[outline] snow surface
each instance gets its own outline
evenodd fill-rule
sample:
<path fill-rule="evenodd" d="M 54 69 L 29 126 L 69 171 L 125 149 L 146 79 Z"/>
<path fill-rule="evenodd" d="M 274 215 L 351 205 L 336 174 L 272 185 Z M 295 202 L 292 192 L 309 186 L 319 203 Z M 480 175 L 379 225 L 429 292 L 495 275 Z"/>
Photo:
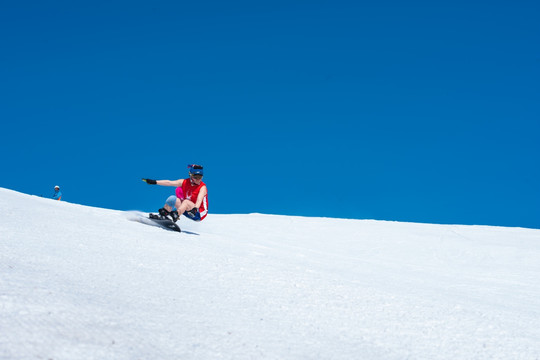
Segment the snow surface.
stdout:
<path fill-rule="evenodd" d="M 210 215 L 201 224 L 181 219 L 182 234 L 132 221 L 134 213 L 88 207 L 31 196 L 0 188 L 0 359 L 450 359 L 540 359 L 540 230 L 502 227 L 442 225 L 263 215 Z"/>

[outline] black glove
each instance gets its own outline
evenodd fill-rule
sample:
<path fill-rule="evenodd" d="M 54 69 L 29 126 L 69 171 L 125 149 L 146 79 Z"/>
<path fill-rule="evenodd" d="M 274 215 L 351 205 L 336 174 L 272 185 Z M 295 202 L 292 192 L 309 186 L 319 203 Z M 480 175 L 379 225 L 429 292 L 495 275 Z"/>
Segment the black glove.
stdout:
<path fill-rule="evenodd" d="M 191 218 L 195 218 L 198 212 L 198 209 L 196 208 L 191 209 L 193 210 L 187 211 L 186 210 L 186 215 L 187 215 Z"/>
<path fill-rule="evenodd" d="M 155 180 L 142 178 L 142 181 L 146 182 L 147 184 L 156 185 L 157 183 L 157 181 Z"/>

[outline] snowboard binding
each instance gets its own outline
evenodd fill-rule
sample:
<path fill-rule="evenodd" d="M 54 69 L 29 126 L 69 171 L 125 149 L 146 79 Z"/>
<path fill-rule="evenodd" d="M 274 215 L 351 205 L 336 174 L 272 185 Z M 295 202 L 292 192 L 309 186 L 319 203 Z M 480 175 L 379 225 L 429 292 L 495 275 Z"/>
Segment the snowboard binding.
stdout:
<path fill-rule="evenodd" d="M 156 220 L 169 220 L 175 223 L 179 218 L 179 213 L 175 210 L 170 212 L 164 208 L 160 208 L 158 211 L 159 215 L 157 214 L 149 214 L 149 218 Z"/>

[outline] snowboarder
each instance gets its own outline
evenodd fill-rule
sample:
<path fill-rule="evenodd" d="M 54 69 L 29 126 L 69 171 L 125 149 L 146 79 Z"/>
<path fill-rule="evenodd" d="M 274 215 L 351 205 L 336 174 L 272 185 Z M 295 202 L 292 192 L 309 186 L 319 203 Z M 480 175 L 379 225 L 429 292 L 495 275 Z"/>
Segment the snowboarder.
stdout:
<path fill-rule="evenodd" d="M 60 201 L 62 196 L 62 194 L 58 185 L 57 184 L 54 188 L 54 193 L 52 197 L 52 199 Z"/>
<path fill-rule="evenodd" d="M 171 186 L 176 187 L 175 195 L 171 195 L 166 201 L 164 207 L 159 209 L 159 215 L 150 214 L 150 218 L 158 219 L 159 218 L 164 219 L 171 218 L 173 222 L 176 222 L 182 214 L 195 221 L 200 221 L 204 219 L 208 212 L 208 208 L 207 189 L 206 184 L 202 182 L 203 172 L 203 167 L 200 165 L 188 165 L 189 175 L 189 179 L 167 180 L 155 180 L 143 178 L 142 180 L 148 184 L 152 185 Z"/>

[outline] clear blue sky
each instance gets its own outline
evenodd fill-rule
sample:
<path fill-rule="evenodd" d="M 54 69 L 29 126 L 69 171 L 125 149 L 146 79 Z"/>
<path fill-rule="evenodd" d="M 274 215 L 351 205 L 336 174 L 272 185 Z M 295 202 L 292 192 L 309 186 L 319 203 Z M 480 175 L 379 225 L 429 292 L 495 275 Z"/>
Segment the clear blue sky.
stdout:
<path fill-rule="evenodd" d="M 348 1 L 24 1 L 0 4 L 0 115 L 3 121 L 0 136 L 0 186 L 31 194 L 52 196 L 54 184 L 61 185 L 65 201 L 115 209 L 156 211 L 174 189 L 145 185 L 139 178 L 174 179 L 187 177 L 187 163 L 204 164 L 211 213 L 260 213 L 441 223 L 478 224 L 540 228 L 540 4 L 535 1 L 384 1 L 372 2 Z"/>

